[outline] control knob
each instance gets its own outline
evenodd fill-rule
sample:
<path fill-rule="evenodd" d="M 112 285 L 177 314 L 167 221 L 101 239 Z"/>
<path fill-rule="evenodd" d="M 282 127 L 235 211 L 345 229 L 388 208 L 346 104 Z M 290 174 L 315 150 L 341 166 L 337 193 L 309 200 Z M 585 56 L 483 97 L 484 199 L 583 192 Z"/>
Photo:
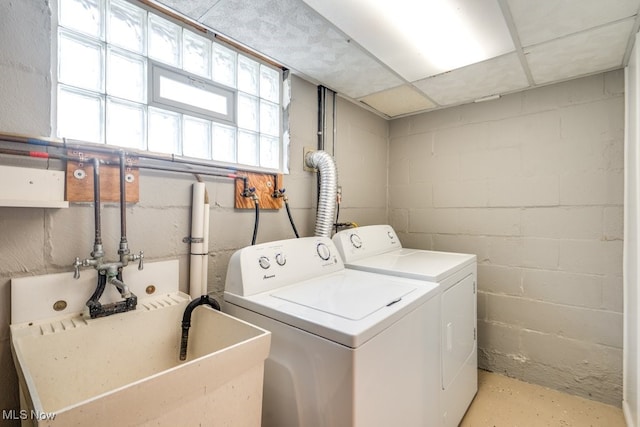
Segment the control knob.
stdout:
<path fill-rule="evenodd" d="M 280 266 L 284 266 L 286 263 L 286 258 L 284 254 L 282 253 L 277 253 L 275 256 L 276 263 Z"/>
<path fill-rule="evenodd" d="M 258 261 L 261 268 L 266 269 L 268 269 L 270 266 L 270 262 L 267 256 L 261 256 Z"/>
<path fill-rule="evenodd" d="M 362 247 L 362 243 L 361 239 L 356 233 L 350 235 L 350 240 L 353 246 L 357 249 L 361 248 Z"/>
<path fill-rule="evenodd" d="M 317 246 L 317 252 L 321 259 L 326 261 L 330 258 L 331 254 L 329 247 L 325 244 L 320 242 Z"/>

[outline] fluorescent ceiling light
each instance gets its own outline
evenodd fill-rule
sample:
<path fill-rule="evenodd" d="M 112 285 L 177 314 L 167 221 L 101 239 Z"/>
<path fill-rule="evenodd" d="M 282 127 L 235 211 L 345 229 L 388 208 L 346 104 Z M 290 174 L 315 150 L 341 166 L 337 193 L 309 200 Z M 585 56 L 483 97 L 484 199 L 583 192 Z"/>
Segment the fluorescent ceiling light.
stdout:
<path fill-rule="evenodd" d="M 407 80 L 414 81 L 489 59 L 513 51 L 514 45 L 497 0 L 303 0 L 327 19 L 335 24 L 347 35 Z"/>
<path fill-rule="evenodd" d="M 367 0 L 366 5 L 375 9 L 375 13 L 388 22 L 393 30 L 408 44 L 413 45 L 416 50 L 421 53 L 424 60 L 432 64 L 434 68 L 442 70 L 450 70 L 487 59 L 487 54 L 478 42 L 479 38 L 472 34 L 472 28 L 461 7 L 451 1 L 443 0 L 420 1 L 410 0 Z"/>

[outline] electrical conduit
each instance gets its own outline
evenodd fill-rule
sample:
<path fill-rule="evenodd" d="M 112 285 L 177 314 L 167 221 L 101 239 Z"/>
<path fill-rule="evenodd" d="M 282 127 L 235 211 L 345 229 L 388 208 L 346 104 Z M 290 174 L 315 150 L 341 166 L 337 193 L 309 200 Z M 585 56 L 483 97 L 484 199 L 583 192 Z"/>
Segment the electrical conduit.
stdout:
<path fill-rule="evenodd" d="M 305 157 L 305 162 L 307 166 L 318 170 L 320 183 L 319 188 L 319 197 L 316 217 L 315 236 L 331 237 L 331 232 L 333 225 L 335 214 L 335 204 L 337 189 L 337 169 L 334 161 L 331 155 L 324 151 L 320 150 L 308 152 Z"/>

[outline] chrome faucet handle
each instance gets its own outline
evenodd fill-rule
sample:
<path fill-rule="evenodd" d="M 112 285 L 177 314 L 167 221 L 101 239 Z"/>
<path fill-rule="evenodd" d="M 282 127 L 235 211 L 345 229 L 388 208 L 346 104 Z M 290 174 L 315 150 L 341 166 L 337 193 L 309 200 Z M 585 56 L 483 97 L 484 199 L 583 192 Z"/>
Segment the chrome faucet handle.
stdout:
<path fill-rule="evenodd" d="M 76 256 L 73 264 L 74 270 L 74 279 L 79 279 L 80 277 L 80 266 L 84 265 L 83 264 L 80 260 L 80 258 Z"/>
<path fill-rule="evenodd" d="M 143 270 L 144 268 L 143 260 L 144 258 L 144 252 L 141 250 L 138 255 L 139 261 L 138 270 Z"/>

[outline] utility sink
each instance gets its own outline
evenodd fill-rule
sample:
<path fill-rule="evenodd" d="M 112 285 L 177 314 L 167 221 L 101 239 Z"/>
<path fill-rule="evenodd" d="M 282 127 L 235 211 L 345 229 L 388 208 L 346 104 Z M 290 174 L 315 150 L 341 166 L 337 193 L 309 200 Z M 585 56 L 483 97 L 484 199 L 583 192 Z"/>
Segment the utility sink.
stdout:
<path fill-rule="evenodd" d="M 197 307 L 192 313 L 186 361 L 179 361 L 182 316 L 189 299 L 188 295 L 178 292 L 157 294 L 139 300 L 137 310 L 96 319 L 88 319 L 80 312 L 54 318 L 11 324 L 12 349 L 21 390 L 21 416 L 34 425 L 94 426 L 155 425 L 234 425 L 259 426 L 261 417 L 262 391 L 264 361 L 268 356 L 271 336 L 269 332 L 206 306 Z M 143 289 L 153 285 L 142 283 Z M 134 294 L 140 286 L 133 286 Z M 12 291 L 18 287 L 12 282 Z"/>

